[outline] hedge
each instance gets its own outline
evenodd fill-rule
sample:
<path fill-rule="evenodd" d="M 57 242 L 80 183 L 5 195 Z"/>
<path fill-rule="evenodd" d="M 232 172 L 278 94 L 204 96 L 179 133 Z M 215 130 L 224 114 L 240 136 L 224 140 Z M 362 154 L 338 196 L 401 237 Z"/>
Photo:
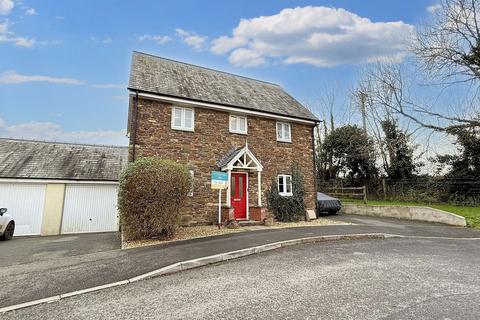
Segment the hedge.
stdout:
<path fill-rule="evenodd" d="M 186 167 L 173 161 L 150 157 L 144 157 L 133 162 L 120 174 L 119 185 L 118 206 L 120 214 L 121 229 L 125 240 L 136 240 L 156 238 L 163 239 L 171 239 L 174 235 L 179 223 L 180 213 L 186 202 L 191 186 L 191 177 Z"/>

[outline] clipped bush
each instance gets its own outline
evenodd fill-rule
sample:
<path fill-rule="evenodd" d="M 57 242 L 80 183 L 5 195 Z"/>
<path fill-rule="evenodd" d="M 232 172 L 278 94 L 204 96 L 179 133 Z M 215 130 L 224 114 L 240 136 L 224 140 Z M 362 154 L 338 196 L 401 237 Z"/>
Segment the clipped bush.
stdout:
<path fill-rule="evenodd" d="M 120 215 L 120 222 L 123 235 L 126 240 L 136 240 L 156 238 L 165 239 L 171 239 L 174 235 L 179 223 L 180 211 L 186 202 L 191 185 L 191 177 L 186 167 L 173 161 L 150 157 L 145 157 L 130 163 L 120 176 L 119 183 L 118 204 Z"/>
<path fill-rule="evenodd" d="M 304 183 L 303 176 L 299 167 L 296 163 L 291 166 L 292 184 L 292 196 L 283 196 L 279 195 L 277 181 L 277 177 L 273 178 L 267 196 L 268 207 L 276 219 L 276 220 L 284 222 L 298 221 L 305 218 L 306 209 L 305 200 L 304 202 L 305 194 Z"/>

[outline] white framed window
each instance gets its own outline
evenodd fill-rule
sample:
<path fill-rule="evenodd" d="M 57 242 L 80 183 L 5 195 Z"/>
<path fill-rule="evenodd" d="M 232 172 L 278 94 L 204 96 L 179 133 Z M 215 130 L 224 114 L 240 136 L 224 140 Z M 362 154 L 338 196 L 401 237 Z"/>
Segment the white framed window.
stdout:
<path fill-rule="evenodd" d="M 189 171 L 191 178 L 191 183 L 190 190 L 188 194 L 188 196 L 193 196 L 194 188 L 194 170 L 189 170 Z"/>
<path fill-rule="evenodd" d="M 172 108 L 172 112 L 171 125 L 172 129 L 187 131 L 194 131 L 194 109 L 182 107 L 174 106 Z"/>
<path fill-rule="evenodd" d="M 278 187 L 279 195 L 284 196 L 291 196 L 293 195 L 292 186 L 292 179 L 291 175 L 278 175 Z"/>
<path fill-rule="evenodd" d="M 278 122 L 276 123 L 277 141 L 286 142 L 291 142 L 291 127 L 290 123 L 280 122 Z"/>
<path fill-rule="evenodd" d="M 245 116 L 231 115 L 230 114 L 229 123 L 229 131 L 232 133 L 247 134 L 247 119 Z"/>

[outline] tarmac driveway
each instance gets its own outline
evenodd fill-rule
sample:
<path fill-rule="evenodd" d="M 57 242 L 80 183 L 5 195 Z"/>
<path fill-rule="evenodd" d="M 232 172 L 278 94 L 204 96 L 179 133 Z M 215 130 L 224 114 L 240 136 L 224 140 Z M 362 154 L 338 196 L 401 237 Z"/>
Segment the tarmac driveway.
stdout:
<path fill-rule="evenodd" d="M 9 241 L 0 241 L 0 267 L 4 267 L 56 259 L 112 250 L 120 249 L 121 245 L 119 233 L 89 233 L 87 234 L 82 234 L 42 237 L 15 237 Z"/>

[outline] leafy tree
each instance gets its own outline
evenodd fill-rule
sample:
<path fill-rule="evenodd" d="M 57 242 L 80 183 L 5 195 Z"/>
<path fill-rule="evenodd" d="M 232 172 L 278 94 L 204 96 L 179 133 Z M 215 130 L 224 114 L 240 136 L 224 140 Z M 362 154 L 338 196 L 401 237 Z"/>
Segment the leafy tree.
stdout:
<path fill-rule="evenodd" d="M 469 129 L 459 129 L 451 130 L 449 133 L 456 136 L 457 141 L 455 143 L 458 147 L 458 154 L 438 156 L 437 160 L 440 165 L 446 165 L 450 167 L 446 177 L 456 179 L 475 179 L 480 180 L 480 128 L 471 128 Z"/>
<path fill-rule="evenodd" d="M 480 128 L 475 128 L 450 130 L 449 133 L 456 136 L 456 144 L 458 148 L 458 154 L 453 154 L 438 156 L 436 160 L 440 170 L 445 169 L 449 170 L 444 177 L 448 182 L 446 190 L 442 197 L 441 201 L 448 201 L 473 204 L 479 202 L 480 198 L 477 190 L 480 186 Z"/>
<path fill-rule="evenodd" d="M 375 165 L 375 156 L 373 140 L 366 134 L 364 130 L 355 125 L 346 125 L 335 129 L 328 134 L 323 142 L 321 151 L 323 159 L 332 159 L 330 171 L 333 177 L 338 177 L 342 174 L 347 180 L 347 182 L 353 185 L 362 185 L 373 181 L 377 176 L 377 169 Z"/>
<path fill-rule="evenodd" d="M 390 179 L 399 180 L 412 178 L 416 172 L 416 167 L 413 154 L 414 148 L 409 145 L 409 138 L 405 132 L 399 129 L 397 121 L 393 119 L 386 119 L 381 122 L 381 126 L 385 135 L 383 143 L 388 155 L 388 163 L 386 167 L 387 174 Z"/>

